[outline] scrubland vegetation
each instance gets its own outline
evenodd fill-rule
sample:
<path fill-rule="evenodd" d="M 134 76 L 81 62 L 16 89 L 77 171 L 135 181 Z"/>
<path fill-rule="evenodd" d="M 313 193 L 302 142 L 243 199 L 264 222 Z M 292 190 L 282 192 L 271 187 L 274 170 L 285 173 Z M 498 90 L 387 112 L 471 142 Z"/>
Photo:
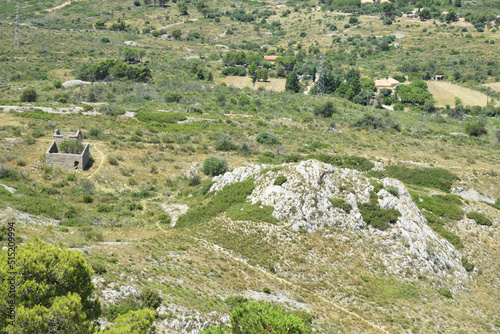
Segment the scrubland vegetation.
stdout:
<path fill-rule="evenodd" d="M 498 2 L 494 1 L 423 1 L 415 19 L 402 16 L 418 6 L 416 1 L 364 4 L 359 1 L 287 1 L 285 5 L 261 1 L 191 1 L 69 2 L 27 2 L 21 5 L 21 45 L 12 45 L 15 32 L 15 3 L 0 0 L 0 72 L 0 245 L 8 245 L 7 222 L 16 222 L 16 243 L 28 260 L 42 253 L 44 257 L 25 270 L 31 274 L 46 268 L 52 253 L 69 261 L 56 268 L 55 275 L 71 266 L 79 269 L 77 274 L 47 287 L 47 295 L 19 295 L 17 327 L 6 328 L 4 313 L 0 313 L 0 332 L 29 328 L 40 333 L 58 325 L 48 318 L 31 316 L 69 308 L 59 315 L 65 331 L 96 332 L 93 321 L 100 318 L 115 324 L 103 332 L 123 331 L 145 333 L 154 322 L 159 334 L 173 329 L 163 324 L 200 314 L 209 320 L 211 312 L 229 317 L 232 329 L 213 319 L 203 333 L 261 332 L 263 327 L 282 333 L 293 327 L 296 333 L 373 332 L 494 332 L 500 328 L 498 299 L 500 192 L 500 122 Z M 256 186 L 252 177 L 210 193 L 212 178 L 248 164 L 267 164 L 263 172 L 277 173 L 271 184 L 282 189 L 290 180 L 278 173 L 285 163 L 295 163 L 312 158 L 336 167 L 357 170 L 370 179 L 369 201 L 357 206 L 368 227 L 354 232 L 328 225 L 313 232 L 295 231 L 272 215 L 274 207 L 246 201 Z M 401 195 L 397 187 L 382 185 L 384 177 L 402 181 L 430 228 L 457 251 L 471 279 L 457 284 L 452 274 L 436 279 L 411 270 L 391 275 L 367 235 L 392 230 L 402 213 L 380 207 L 377 194 L 383 189 L 395 197 Z M 73 131 L 81 129 L 90 145 L 91 161 L 86 171 L 68 171 L 44 163 L 54 130 Z M 390 77 L 402 82 L 397 88 L 377 91 L 374 80 Z M 345 199 L 327 198 L 333 208 L 348 214 L 354 208 Z M 58 149 L 68 153 L 81 152 L 81 146 L 63 142 Z M 246 88 L 236 88 L 224 83 L 248 76 Z M 358 190 L 341 185 L 338 190 L 347 196 Z M 2 250 L 0 270 L 5 273 L 6 252 Z M 63 84 L 77 79 L 89 82 L 81 85 Z M 464 95 L 449 97 L 456 86 Z M 6 280 L 1 280 L 0 294 L 6 293 Z M 79 288 L 74 290 L 72 279 L 80 279 Z M 430 79 L 443 74 L 444 82 Z M 138 293 L 126 294 L 131 285 Z"/>

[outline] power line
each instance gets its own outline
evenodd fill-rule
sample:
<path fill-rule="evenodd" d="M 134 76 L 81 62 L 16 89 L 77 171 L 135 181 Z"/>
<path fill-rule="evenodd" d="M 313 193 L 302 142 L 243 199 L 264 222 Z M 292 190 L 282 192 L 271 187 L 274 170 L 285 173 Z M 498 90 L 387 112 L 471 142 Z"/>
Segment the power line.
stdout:
<path fill-rule="evenodd" d="M 20 46 L 21 42 L 20 24 L 19 7 L 19 3 L 17 3 L 16 6 L 16 23 L 15 30 L 14 45 Z"/>

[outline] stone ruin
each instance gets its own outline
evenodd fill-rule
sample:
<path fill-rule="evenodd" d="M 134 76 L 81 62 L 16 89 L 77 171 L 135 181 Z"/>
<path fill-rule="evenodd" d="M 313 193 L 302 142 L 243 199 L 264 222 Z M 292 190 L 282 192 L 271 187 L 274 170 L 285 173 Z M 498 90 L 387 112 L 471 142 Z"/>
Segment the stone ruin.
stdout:
<path fill-rule="evenodd" d="M 61 132 L 57 129 L 56 129 L 53 136 L 54 140 L 50 147 L 46 153 L 46 165 L 57 165 L 65 169 L 78 169 L 83 170 L 87 165 L 89 161 L 90 156 L 89 149 L 89 143 L 82 143 L 84 148 L 81 154 L 74 154 L 59 152 L 58 145 L 64 140 L 69 140 L 82 141 L 82 131 L 78 130 L 76 133 L 72 132 Z"/>

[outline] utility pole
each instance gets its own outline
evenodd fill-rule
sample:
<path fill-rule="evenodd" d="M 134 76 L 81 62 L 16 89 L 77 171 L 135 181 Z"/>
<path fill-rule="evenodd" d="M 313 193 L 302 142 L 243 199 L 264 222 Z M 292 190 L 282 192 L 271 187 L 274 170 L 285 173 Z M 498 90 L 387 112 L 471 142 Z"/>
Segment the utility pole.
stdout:
<path fill-rule="evenodd" d="M 323 97 L 325 92 L 324 81 L 323 62 L 323 56 L 321 53 L 320 58 L 320 66 L 319 70 L 318 87 L 317 93 L 318 95 Z"/>
<path fill-rule="evenodd" d="M 15 30 L 14 45 L 20 46 L 21 42 L 20 26 L 19 7 L 19 3 L 17 3 L 16 6 L 16 23 Z"/>

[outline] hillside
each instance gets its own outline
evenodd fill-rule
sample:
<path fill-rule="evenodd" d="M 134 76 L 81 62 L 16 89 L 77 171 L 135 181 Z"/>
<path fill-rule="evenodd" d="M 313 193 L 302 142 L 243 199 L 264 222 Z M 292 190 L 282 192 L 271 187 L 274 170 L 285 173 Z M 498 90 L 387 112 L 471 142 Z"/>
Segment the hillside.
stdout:
<path fill-rule="evenodd" d="M 95 289 L 88 287 L 80 301 L 67 296 L 74 316 L 60 326 L 76 333 L 111 333 L 117 330 L 136 333 L 229 333 L 235 326 L 235 311 L 250 307 L 278 307 L 277 318 L 292 319 L 302 333 L 488 333 L 500 331 L 500 263 L 500 123 L 498 2 L 494 1 L 422 1 L 422 9 L 412 18 L 417 1 L 397 1 L 388 5 L 356 1 L 129 1 L 69 1 L 19 2 L 19 37 L 16 41 L 16 3 L 0 0 L 0 42 L 0 246 L 0 272 L 6 273 L 9 240 L 27 252 L 39 242 L 58 245 L 36 255 L 50 256 L 55 248 L 74 250 L 90 267 L 81 277 L 90 276 Z M 74 133 L 82 129 L 84 143 L 89 143 L 90 160 L 85 169 L 63 169 L 45 162 L 56 130 Z M 31 301 L 19 284 L 17 330 L 53 324 L 30 315 L 36 305 L 50 309 L 57 301 Z M 400 84 L 389 89 L 376 88 L 376 79 L 395 78 Z M 44 287 L 46 293 L 64 294 L 68 286 L 55 279 L 65 289 Z M 89 306 L 87 297 L 101 301 L 99 313 Z M 6 313 L 0 313 L 0 332 L 7 331 Z M 7 279 L 0 279 L 0 295 L 8 293 Z M 48 260 L 54 266 L 67 264 L 63 260 Z"/>

